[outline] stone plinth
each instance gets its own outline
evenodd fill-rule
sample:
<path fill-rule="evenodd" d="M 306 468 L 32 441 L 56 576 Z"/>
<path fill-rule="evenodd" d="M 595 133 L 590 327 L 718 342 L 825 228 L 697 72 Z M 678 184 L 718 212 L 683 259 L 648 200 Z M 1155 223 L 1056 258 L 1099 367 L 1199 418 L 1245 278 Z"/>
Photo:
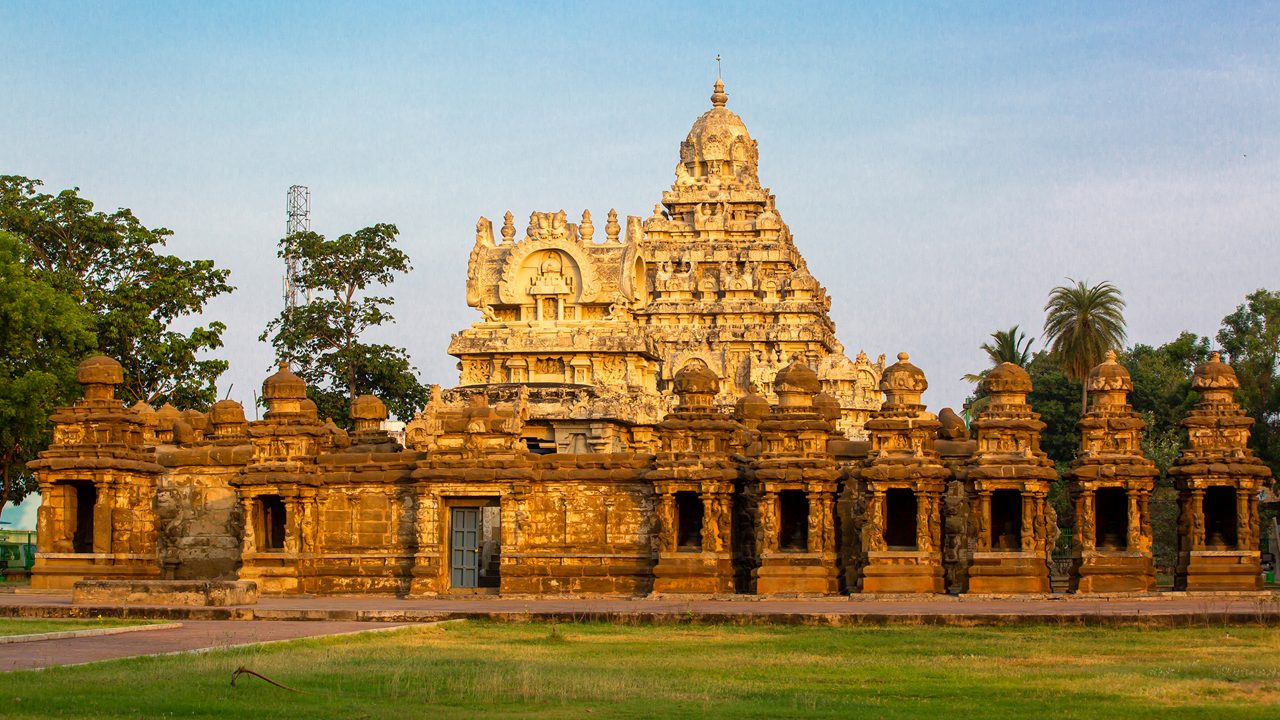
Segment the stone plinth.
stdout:
<path fill-rule="evenodd" d="M 220 607 L 224 606 L 257 604 L 258 588 L 256 583 L 249 581 L 133 580 L 83 580 L 74 582 L 72 600 L 73 604 L 82 605 L 168 605 Z"/>

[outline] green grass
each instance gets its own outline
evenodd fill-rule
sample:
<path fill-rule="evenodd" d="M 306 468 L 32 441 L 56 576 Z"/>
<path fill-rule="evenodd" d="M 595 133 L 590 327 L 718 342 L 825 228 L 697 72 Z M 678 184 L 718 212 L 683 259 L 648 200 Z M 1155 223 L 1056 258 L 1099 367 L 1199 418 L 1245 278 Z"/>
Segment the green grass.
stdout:
<path fill-rule="evenodd" d="M 108 618 L 80 620 L 76 619 L 69 620 L 51 619 L 12 619 L 0 618 L 0 636 L 22 635 L 138 625 L 150 624 L 154 621 L 125 620 Z"/>
<path fill-rule="evenodd" d="M 1257 627 L 1174 629 L 1051 627 L 970 628 L 905 626 L 848 628 L 689 626 L 643 627 L 602 625 L 457 623 L 347 638 L 319 639 L 193 655 L 154 657 L 6 675 L 0 685 L 0 716 L 39 718 L 62 717 L 444 718 L 524 716 L 543 718 L 860 717 L 883 718 L 1280 718 L 1280 630 Z M 231 672 L 241 664 L 304 692 L 296 695 L 245 675 L 231 688 Z"/>

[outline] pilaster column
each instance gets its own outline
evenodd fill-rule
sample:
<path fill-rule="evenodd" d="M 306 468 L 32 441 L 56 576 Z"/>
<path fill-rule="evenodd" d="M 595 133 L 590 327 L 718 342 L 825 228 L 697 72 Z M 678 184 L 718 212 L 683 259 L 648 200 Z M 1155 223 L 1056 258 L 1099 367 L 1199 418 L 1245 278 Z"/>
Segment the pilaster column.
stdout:
<path fill-rule="evenodd" d="M 659 523 L 659 546 L 661 552 L 675 552 L 677 543 L 676 532 L 676 513 L 674 493 L 664 492 L 659 497 L 658 517 Z"/>
<path fill-rule="evenodd" d="M 1139 503 L 1139 490 L 1131 488 L 1126 491 L 1128 521 L 1127 526 L 1126 547 L 1130 549 L 1139 549 L 1142 544 L 1143 531 Z"/>
<path fill-rule="evenodd" d="M 1037 539 L 1037 530 L 1035 521 L 1037 505 L 1035 497 L 1029 493 L 1020 491 L 1021 519 L 1020 546 L 1023 552 L 1031 552 L 1035 550 Z"/>
<path fill-rule="evenodd" d="M 1237 508 L 1236 512 L 1237 526 L 1237 549 L 1248 549 L 1254 542 L 1251 536 L 1250 527 L 1251 514 L 1249 493 L 1245 488 L 1237 487 L 1235 492 Z"/>
<path fill-rule="evenodd" d="M 984 490 L 979 493 L 977 514 L 979 525 L 978 552 L 988 552 L 992 551 L 994 529 L 992 525 L 991 508 L 991 491 Z"/>
<path fill-rule="evenodd" d="M 1096 520 L 1094 491 L 1090 489 L 1082 492 L 1078 502 L 1077 531 L 1081 540 L 1080 548 L 1087 550 L 1096 550 Z"/>
<path fill-rule="evenodd" d="M 760 525 L 760 534 L 759 541 L 762 552 L 776 552 L 779 547 L 779 539 L 778 496 L 776 492 L 765 491 L 761 496 L 759 513 Z"/>
<path fill-rule="evenodd" d="M 1204 491 L 1200 489 L 1193 489 L 1189 501 L 1190 523 L 1190 541 L 1192 551 L 1203 551 L 1205 547 L 1205 522 L 1203 506 Z"/>

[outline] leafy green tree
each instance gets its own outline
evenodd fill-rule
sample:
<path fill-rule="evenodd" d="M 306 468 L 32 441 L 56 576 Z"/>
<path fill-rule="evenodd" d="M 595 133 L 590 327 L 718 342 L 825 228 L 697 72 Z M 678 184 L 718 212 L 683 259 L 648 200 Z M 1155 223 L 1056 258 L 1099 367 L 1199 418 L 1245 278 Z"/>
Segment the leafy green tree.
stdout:
<path fill-rule="evenodd" d="M 162 228 L 148 229 L 128 208 L 108 213 L 94 210 L 93 202 L 79 196 L 75 188 L 51 195 L 38 192 L 41 182 L 18 176 L 0 176 L 0 230 L 11 232 L 25 245 L 31 266 L 50 286 L 71 297 L 94 317 L 94 332 L 99 351 L 122 362 L 126 379 L 120 395 L 127 402 L 145 401 L 155 404 L 171 401 L 180 406 L 199 407 L 216 400 L 216 379 L 228 366 L 227 361 L 200 357 L 222 346 L 223 323 L 213 321 L 184 333 L 172 328 L 175 321 L 200 313 L 210 299 L 234 289 L 227 282 L 229 271 L 216 268 L 212 260 L 186 260 L 160 252 L 172 232 Z"/>
<path fill-rule="evenodd" d="M 1256 455 L 1280 475 L 1280 292 L 1260 289 L 1246 296 L 1245 302 L 1223 320 L 1217 339 L 1240 380 L 1239 400 L 1247 413 L 1255 419 L 1250 444 Z"/>
<path fill-rule="evenodd" d="M 54 288 L 29 270 L 30 257 L 26 247 L 15 235 L 0 231 L 0 474 L 0 512 L 9 502 L 18 503 L 37 486 L 24 465 L 49 443 L 50 429 L 49 416 L 58 405 L 65 404 L 75 393 L 75 367 L 94 347 L 93 318 L 79 307 L 72 298 Z"/>
<path fill-rule="evenodd" d="M 1044 308 L 1047 314 L 1044 326 L 1045 337 L 1064 372 L 1072 379 L 1082 381 L 1091 369 L 1103 360 L 1108 350 L 1121 350 L 1126 336 L 1124 314 L 1125 304 L 1121 292 L 1109 282 L 1103 282 L 1091 287 L 1084 282 L 1067 279 L 1075 284 L 1054 287 Z M 1087 387 L 1081 382 L 1081 413 L 1087 406 Z"/>
<path fill-rule="evenodd" d="M 404 349 L 390 345 L 364 343 L 362 339 L 368 330 L 394 320 L 387 310 L 393 303 L 393 299 L 366 293 L 373 286 L 387 286 L 397 274 L 411 270 L 409 257 L 396 246 L 397 228 L 389 224 L 377 224 L 329 241 L 315 232 L 300 233 L 280 240 L 279 257 L 297 256 L 302 263 L 295 280 L 298 287 L 312 298 L 305 304 L 286 310 L 269 323 L 260 340 L 270 340 L 279 358 L 294 364 L 299 375 L 307 382 L 311 399 L 316 402 L 322 417 L 331 417 L 341 424 L 348 423 L 350 403 L 358 394 L 373 393 L 382 399 L 392 414 L 403 419 L 427 402 L 427 390 L 417 379 Z"/>

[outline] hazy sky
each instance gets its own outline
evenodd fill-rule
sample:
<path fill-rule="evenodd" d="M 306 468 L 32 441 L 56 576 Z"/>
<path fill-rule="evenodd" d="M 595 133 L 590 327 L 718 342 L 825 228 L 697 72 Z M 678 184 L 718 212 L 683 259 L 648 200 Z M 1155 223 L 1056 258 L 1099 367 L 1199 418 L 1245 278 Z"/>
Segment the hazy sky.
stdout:
<path fill-rule="evenodd" d="M 22 3 L 0 0 L 0 171 L 43 179 L 50 192 L 76 185 L 103 210 L 129 206 L 146 224 L 173 229 L 172 251 L 229 267 L 237 292 L 210 305 L 206 317 L 227 322 L 223 392 L 249 405 L 272 361 L 271 349 L 256 338 L 281 307 L 281 265 L 275 256 L 291 183 L 311 187 L 313 229 L 332 237 L 378 221 L 396 223 L 416 269 L 393 285 L 398 323 L 377 338 L 406 345 L 425 382 L 456 383 L 455 360 L 444 353 L 450 334 L 479 317 L 464 304 L 464 281 L 476 218 L 514 212 L 519 228 L 533 209 L 647 215 L 672 180 L 680 142 L 708 102 L 719 52 L 730 101 L 760 145 L 760 173 L 814 273 L 829 289 L 839 337 L 851 355 L 909 352 L 933 385 L 924 398 L 932 409 L 960 405 L 970 387 L 959 378 L 985 366 L 979 347 L 992 331 L 1016 324 L 1039 336 L 1047 291 L 1067 278 L 1114 281 L 1126 295 L 1131 341 L 1160 344 L 1185 329 L 1213 336 L 1221 319 L 1257 287 L 1280 289 L 1280 5 L 1243 3 L 957 4 L 794 3 L 546 4 Z"/>

